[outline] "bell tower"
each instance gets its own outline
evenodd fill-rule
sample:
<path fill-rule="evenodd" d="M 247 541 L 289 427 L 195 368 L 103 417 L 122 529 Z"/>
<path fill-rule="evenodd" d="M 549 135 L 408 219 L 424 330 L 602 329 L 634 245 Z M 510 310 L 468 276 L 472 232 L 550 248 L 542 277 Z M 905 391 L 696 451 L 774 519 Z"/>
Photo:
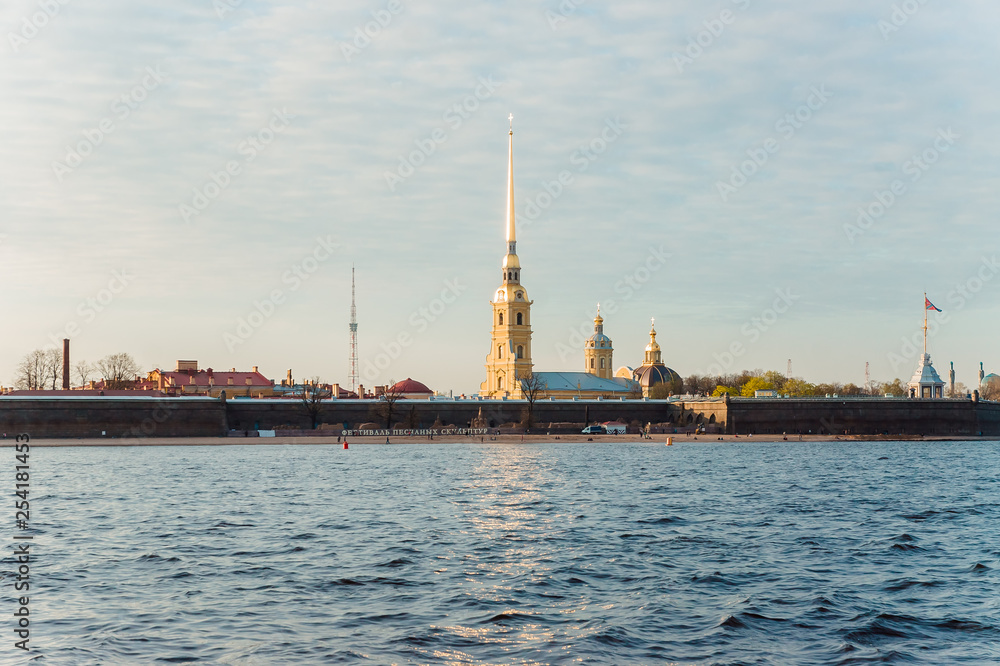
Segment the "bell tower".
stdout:
<path fill-rule="evenodd" d="M 501 284 L 491 300 L 493 315 L 490 351 L 486 358 L 486 380 L 481 385 L 480 396 L 522 398 L 520 380 L 532 371 L 531 354 L 530 302 L 525 288 L 520 283 L 520 265 L 516 250 L 515 212 L 513 182 L 512 114 L 510 116 L 506 232 L 506 254 L 503 259 L 501 270 Z"/>
<path fill-rule="evenodd" d="M 612 364 L 613 349 L 611 339 L 603 333 L 603 319 L 600 314 L 600 305 L 598 304 L 597 316 L 594 320 L 594 334 L 587 340 L 584 352 L 585 371 L 605 379 L 612 379 L 614 375 Z"/>

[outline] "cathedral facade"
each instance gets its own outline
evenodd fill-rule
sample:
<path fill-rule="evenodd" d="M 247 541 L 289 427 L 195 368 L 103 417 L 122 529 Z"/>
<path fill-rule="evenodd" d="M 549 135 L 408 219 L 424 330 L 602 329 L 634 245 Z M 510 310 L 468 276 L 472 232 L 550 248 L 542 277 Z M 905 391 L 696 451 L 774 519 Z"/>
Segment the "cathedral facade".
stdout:
<path fill-rule="evenodd" d="M 599 308 L 594 323 L 594 333 L 586 342 L 583 352 L 584 372 L 536 372 L 533 367 L 531 351 L 531 301 L 521 281 L 521 266 L 516 251 L 516 237 L 513 174 L 513 135 L 512 126 L 509 132 L 506 232 L 506 252 L 501 263 L 501 281 L 490 302 L 492 311 L 491 342 L 485 365 L 486 379 L 480 385 L 480 395 L 484 397 L 523 399 L 529 392 L 536 398 L 590 398 L 641 397 L 654 384 L 678 376 L 663 365 L 653 329 L 644 364 L 636 369 L 622 368 L 617 373 L 613 371 L 613 347 L 611 339 L 604 333 L 604 321 Z"/>

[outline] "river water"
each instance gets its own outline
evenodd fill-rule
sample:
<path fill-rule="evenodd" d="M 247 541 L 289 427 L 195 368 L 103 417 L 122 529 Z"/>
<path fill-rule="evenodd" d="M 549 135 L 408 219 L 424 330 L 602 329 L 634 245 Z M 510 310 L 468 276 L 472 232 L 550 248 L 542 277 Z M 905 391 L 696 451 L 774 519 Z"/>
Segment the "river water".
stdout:
<path fill-rule="evenodd" d="M 89 664 L 286 664 L 299 663 L 436 664 L 1000 664 L 1000 442 L 740 443 L 476 444 L 286 446 L 32 448 L 31 456 L 31 522 L 33 530 L 30 655 L 13 649 L 13 562 L 4 558 L 0 663 Z"/>

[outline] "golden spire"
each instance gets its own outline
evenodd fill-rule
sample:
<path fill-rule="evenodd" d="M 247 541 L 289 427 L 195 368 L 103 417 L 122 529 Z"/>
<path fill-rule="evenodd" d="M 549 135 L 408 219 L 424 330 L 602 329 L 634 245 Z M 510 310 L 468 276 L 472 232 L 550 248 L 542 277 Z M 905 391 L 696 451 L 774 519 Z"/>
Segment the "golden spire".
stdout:
<path fill-rule="evenodd" d="M 661 364 L 661 349 L 659 345 L 656 341 L 655 320 L 651 318 L 650 343 L 646 346 L 645 351 L 646 351 L 644 364 L 646 365 Z"/>
<path fill-rule="evenodd" d="M 513 180 L 513 171 L 512 122 L 513 117 L 511 113 L 508 118 L 510 122 L 509 139 L 509 159 L 508 180 L 507 225 L 508 254 L 516 254 L 515 214 Z"/>

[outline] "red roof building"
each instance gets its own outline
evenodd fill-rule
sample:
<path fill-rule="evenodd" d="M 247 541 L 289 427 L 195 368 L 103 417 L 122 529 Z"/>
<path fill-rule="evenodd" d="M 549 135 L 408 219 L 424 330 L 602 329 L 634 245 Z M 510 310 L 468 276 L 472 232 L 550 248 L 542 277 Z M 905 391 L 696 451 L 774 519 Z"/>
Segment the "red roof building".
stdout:
<path fill-rule="evenodd" d="M 403 398 L 412 399 L 427 399 L 433 396 L 435 393 L 424 384 L 411 378 L 400 381 L 385 390 L 391 392 Z"/>
<path fill-rule="evenodd" d="M 251 371 L 237 371 L 234 367 L 228 371 L 215 371 L 211 368 L 199 370 L 196 361 L 178 361 L 176 371 L 163 371 L 156 369 L 149 373 L 145 381 L 168 395 L 208 395 L 216 397 L 225 392 L 228 398 L 240 396 L 253 397 L 267 397 L 274 394 L 274 381 L 265 378 L 254 365 Z"/>

